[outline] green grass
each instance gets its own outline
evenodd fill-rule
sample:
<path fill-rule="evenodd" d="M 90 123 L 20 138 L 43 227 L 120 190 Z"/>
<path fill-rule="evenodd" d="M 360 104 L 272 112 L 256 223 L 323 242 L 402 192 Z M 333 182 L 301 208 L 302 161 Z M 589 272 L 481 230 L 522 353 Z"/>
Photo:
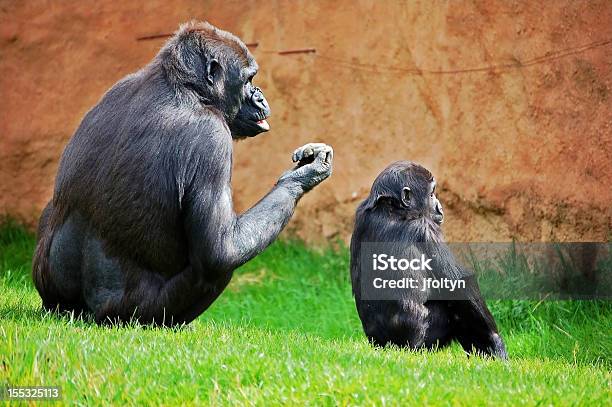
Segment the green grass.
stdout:
<path fill-rule="evenodd" d="M 12 223 L 0 228 L 0 385 L 61 385 L 64 403 L 84 405 L 99 404 L 303 404 L 335 404 L 548 405 L 609 405 L 611 397 L 612 333 L 612 305 L 608 302 L 561 302 L 499 301 L 490 303 L 511 357 L 508 363 L 478 358 L 466 358 L 457 345 L 435 353 L 405 351 L 395 348 L 375 349 L 365 341 L 351 296 L 346 249 L 319 251 L 307 248 L 298 242 L 279 242 L 237 272 L 229 288 L 209 310 L 191 325 L 178 329 L 156 329 L 136 326 L 104 328 L 83 320 L 46 314 L 40 311 L 40 300 L 29 278 L 33 237 Z"/>

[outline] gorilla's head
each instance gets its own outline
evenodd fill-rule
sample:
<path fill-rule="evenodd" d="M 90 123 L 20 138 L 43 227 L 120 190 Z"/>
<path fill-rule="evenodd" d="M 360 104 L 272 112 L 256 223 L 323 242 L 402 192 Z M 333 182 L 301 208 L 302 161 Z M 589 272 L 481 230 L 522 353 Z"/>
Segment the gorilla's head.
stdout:
<path fill-rule="evenodd" d="M 407 161 L 397 161 L 388 166 L 376 179 L 372 186 L 370 195 L 363 204 L 364 209 L 382 208 L 397 214 L 402 218 L 410 221 L 419 218 L 427 218 L 439 225 L 443 222 L 444 216 L 442 206 L 435 194 L 436 182 L 430 171 L 415 163 Z"/>
<path fill-rule="evenodd" d="M 270 108 L 261 90 L 252 83 L 258 69 L 257 63 L 243 42 L 231 33 L 219 29 L 207 23 L 198 23 L 192 22 L 182 26 L 161 52 L 165 54 L 164 67 L 171 83 L 175 86 L 176 91 L 202 105 L 216 108 L 223 116 L 235 139 L 255 136 L 270 129 L 267 119 L 270 115 Z"/>

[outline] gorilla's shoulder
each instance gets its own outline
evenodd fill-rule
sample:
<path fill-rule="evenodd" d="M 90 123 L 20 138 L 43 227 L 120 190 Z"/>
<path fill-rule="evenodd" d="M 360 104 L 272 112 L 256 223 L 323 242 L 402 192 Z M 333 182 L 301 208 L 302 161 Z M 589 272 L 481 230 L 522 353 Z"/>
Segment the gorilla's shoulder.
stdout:
<path fill-rule="evenodd" d="M 159 119 L 155 120 L 165 134 L 176 139 L 182 139 L 189 143 L 196 141 L 205 141 L 208 148 L 217 143 L 223 144 L 231 143 L 232 139 L 230 130 L 226 122 L 221 114 L 216 112 L 214 108 L 209 109 L 205 107 L 195 110 L 175 109 L 171 107 L 160 111 Z"/>

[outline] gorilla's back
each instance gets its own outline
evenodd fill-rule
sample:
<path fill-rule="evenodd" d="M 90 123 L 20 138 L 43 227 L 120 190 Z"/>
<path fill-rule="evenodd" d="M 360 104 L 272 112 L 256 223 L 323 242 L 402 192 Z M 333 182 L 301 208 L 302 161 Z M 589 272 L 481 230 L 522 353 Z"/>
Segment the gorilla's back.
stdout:
<path fill-rule="evenodd" d="M 145 267 L 167 276 L 177 273 L 187 264 L 186 246 L 180 213 L 180 202 L 174 163 L 164 157 L 174 157 L 172 149 L 161 105 L 168 105 L 169 92 L 158 86 L 155 93 L 142 83 L 150 83 L 152 74 L 146 68 L 121 80 L 108 91 L 100 101 L 85 117 L 64 151 L 59 167 L 54 198 L 55 209 L 63 213 L 64 220 L 74 213 L 88 220 L 88 226 L 95 235 L 103 241 L 107 256 L 128 258 Z"/>

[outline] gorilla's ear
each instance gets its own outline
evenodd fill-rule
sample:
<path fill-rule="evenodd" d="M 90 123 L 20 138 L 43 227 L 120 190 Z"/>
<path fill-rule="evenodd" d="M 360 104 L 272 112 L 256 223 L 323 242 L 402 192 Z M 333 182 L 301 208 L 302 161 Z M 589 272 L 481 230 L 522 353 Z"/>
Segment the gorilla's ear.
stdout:
<path fill-rule="evenodd" d="M 214 83 L 215 79 L 220 71 L 221 70 L 221 66 L 216 58 L 210 58 L 207 60 L 206 67 L 206 79 L 208 83 L 212 86 Z"/>
<path fill-rule="evenodd" d="M 407 207 L 409 206 L 410 202 L 411 193 L 411 189 L 408 187 L 404 187 L 403 189 L 402 187 L 401 198 L 402 204 Z"/>

